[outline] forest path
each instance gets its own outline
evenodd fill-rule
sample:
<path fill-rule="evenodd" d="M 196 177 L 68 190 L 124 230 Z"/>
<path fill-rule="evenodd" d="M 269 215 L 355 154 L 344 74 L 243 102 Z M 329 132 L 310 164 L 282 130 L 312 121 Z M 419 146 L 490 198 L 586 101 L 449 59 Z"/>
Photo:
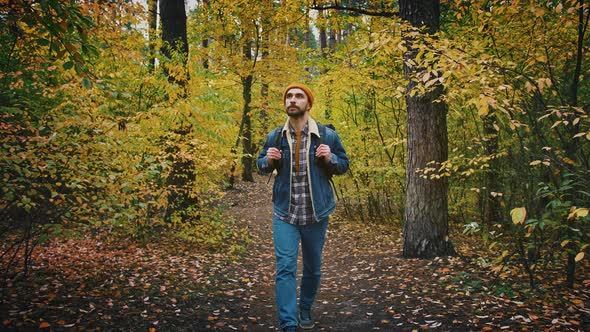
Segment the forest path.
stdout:
<path fill-rule="evenodd" d="M 381 303 L 380 288 L 387 286 L 376 279 L 373 275 L 389 276 L 393 274 L 399 252 L 384 249 L 399 247 L 392 244 L 391 236 L 371 232 L 369 228 L 358 225 L 347 225 L 333 216 L 330 223 L 324 251 L 323 273 L 320 290 L 313 309 L 313 313 L 317 323 L 315 331 L 357 331 L 370 329 L 392 323 Z M 249 275 L 243 280 L 250 281 L 251 290 L 246 297 L 242 296 L 248 303 L 242 304 L 240 309 L 247 309 L 250 324 L 241 327 L 253 331 L 266 331 L 275 329 L 278 323 L 274 301 L 274 285 L 275 263 L 272 234 L 272 180 L 268 182 L 268 176 L 256 176 L 253 183 L 241 182 L 223 198 L 223 203 L 229 207 L 226 212 L 228 216 L 235 219 L 238 225 L 242 226 L 246 225 L 253 239 L 244 258 L 233 266 L 235 274 L 232 280 L 240 280 L 240 275 Z M 298 278 L 301 274 L 301 257 L 299 257 Z M 240 307 L 234 305 L 233 309 L 239 313 Z M 229 289 L 226 294 L 236 294 Z"/>
<path fill-rule="evenodd" d="M 90 232 L 73 236 L 57 236 L 34 251 L 29 276 L 23 278 L 17 265 L 6 267 L 5 272 L 13 271 L 18 278 L 0 283 L 0 331 L 277 331 L 277 317 L 274 302 L 274 276 L 275 262 L 272 238 L 271 180 L 267 185 L 268 177 L 255 176 L 255 183 L 240 182 L 220 200 L 226 217 L 233 219 L 239 227 L 247 228 L 252 240 L 243 255 L 228 258 L 225 250 L 208 252 L 166 233 L 151 236 L 146 244 L 138 245 L 136 240 L 114 237 L 108 232 L 95 234 Z M 313 311 L 317 324 L 313 331 L 463 331 L 590 331 L 590 280 L 587 268 L 583 264 L 578 271 L 579 285 L 574 291 L 563 287 L 563 283 L 544 284 L 534 292 L 526 285 L 526 276 L 507 272 L 501 278 L 467 259 L 456 257 L 425 260 L 400 258 L 401 238 L 399 226 L 368 224 L 346 220 L 337 213 L 330 220 L 325 248 L 322 281 Z M 477 246 L 453 235 L 461 253 L 471 255 Z"/>
<path fill-rule="evenodd" d="M 398 227 L 344 221 L 337 214 L 331 218 L 324 253 L 323 273 L 320 290 L 312 312 L 317 324 L 313 331 L 362 331 L 373 330 L 396 331 L 433 330 L 444 331 L 517 330 L 532 331 L 540 329 L 557 330 L 569 329 L 575 331 L 589 323 L 588 316 L 565 306 L 554 305 L 539 299 L 543 306 L 525 303 L 516 296 L 506 296 L 511 293 L 509 285 L 504 293 L 497 287 L 492 290 L 485 286 L 491 284 L 490 279 L 479 267 L 457 257 L 429 260 L 401 259 L 401 233 Z M 217 330 L 273 331 L 277 329 L 277 318 L 274 303 L 274 271 L 275 265 L 272 235 L 272 205 L 271 201 L 272 179 L 267 185 L 268 177 L 256 176 L 253 183 L 241 182 L 223 198 L 223 202 L 230 208 L 225 212 L 243 226 L 247 225 L 253 239 L 244 258 L 223 273 L 230 282 L 223 292 L 232 296 L 224 305 L 218 322 L 207 327 Z M 581 325 L 561 325 L 571 320 Z M 301 272 L 301 257 L 298 266 L 298 278 Z"/>

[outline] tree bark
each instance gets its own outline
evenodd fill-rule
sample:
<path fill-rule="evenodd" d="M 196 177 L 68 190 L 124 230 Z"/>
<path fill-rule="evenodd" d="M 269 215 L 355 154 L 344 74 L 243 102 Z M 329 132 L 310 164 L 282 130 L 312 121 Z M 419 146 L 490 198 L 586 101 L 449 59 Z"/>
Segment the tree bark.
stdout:
<path fill-rule="evenodd" d="M 244 78 L 242 78 L 243 94 L 244 103 L 242 120 L 244 125 L 242 140 L 242 146 L 243 150 L 242 163 L 243 168 L 242 177 L 242 181 L 254 181 L 252 173 L 253 171 L 253 150 L 251 126 L 251 108 L 250 106 L 252 89 L 253 75 L 249 75 Z"/>
<path fill-rule="evenodd" d="M 319 10 L 318 15 L 318 19 L 321 23 L 321 25 L 319 31 L 319 36 L 320 50 L 322 55 L 325 59 L 327 52 L 327 32 L 325 26 L 325 21 L 326 19 L 324 17 L 323 10 Z"/>
<path fill-rule="evenodd" d="M 588 19 L 583 16 L 587 10 L 583 0 L 578 0 L 578 29 L 575 68 L 569 89 L 569 106 L 574 107 L 578 107 L 578 97 L 580 78 L 582 74 L 582 67 L 585 33 L 588 23 Z M 566 278 L 566 282 L 569 287 L 573 289 L 575 282 L 575 275 L 576 267 L 575 254 L 570 251 L 567 257 Z M 579 146 L 574 139 L 570 139 L 564 146 L 566 153 L 571 160 L 579 160 L 578 155 Z M 572 137 L 580 131 L 580 123 L 572 124 L 569 128 L 568 136 Z M 580 194 L 576 193 L 575 201 L 584 201 L 579 198 Z"/>
<path fill-rule="evenodd" d="M 188 80 L 187 62 L 189 49 L 187 39 L 187 19 L 185 9 L 184 0 L 167 0 L 159 2 L 160 14 L 162 26 L 162 38 L 163 44 L 161 52 L 167 59 L 172 60 L 174 52 L 178 52 L 185 75 L 179 76 L 171 75 L 170 70 L 164 69 L 169 78 L 169 82 L 178 84 L 184 88 Z"/>
<path fill-rule="evenodd" d="M 156 57 L 155 50 L 155 44 L 157 33 L 158 8 L 158 0 L 148 0 L 148 13 L 149 25 L 148 29 L 149 47 L 149 57 L 150 55 L 149 65 L 150 71 L 154 72 L 155 66 L 155 61 Z"/>
<path fill-rule="evenodd" d="M 242 122 L 243 126 L 242 139 L 242 150 L 243 148 L 242 165 L 243 169 L 242 176 L 242 180 L 245 181 L 253 182 L 253 151 L 252 136 L 251 105 L 252 94 L 253 76 L 250 72 L 250 74 L 242 78 L 243 98 L 244 103 L 243 107 Z M 244 54 L 247 59 L 252 60 L 252 52 L 250 43 L 247 43 L 243 48 Z"/>
<path fill-rule="evenodd" d="M 404 73 L 408 80 L 406 96 L 407 110 L 407 133 L 408 155 L 406 173 L 406 191 L 403 256 L 409 258 L 429 258 L 454 254 L 453 247 L 448 237 L 448 180 L 444 176 L 437 179 L 423 179 L 416 170 L 425 168 L 429 162 L 436 162 L 432 167 L 437 167 L 448 158 L 448 144 L 446 114 L 446 104 L 442 101 L 443 87 L 438 85 L 424 93 L 411 93 L 417 84 L 413 79 L 426 69 L 414 64 L 418 50 L 417 46 L 426 35 L 435 33 L 439 29 L 440 5 L 439 0 L 400 0 L 400 17 L 411 25 L 402 32 L 407 50 L 404 54 Z M 409 33 L 415 31 L 421 31 L 417 36 Z"/>
<path fill-rule="evenodd" d="M 210 0 L 204 0 L 202 1 L 203 5 L 203 9 L 207 12 L 207 20 L 209 21 Z M 202 45 L 203 49 L 207 49 L 209 45 L 209 37 L 206 33 L 206 35 L 202 36 Z M 205 70 L 209 69 L 209 59 L 207 55 L 205 55 L 202 60 L 202 66 Z"/>
<path fill-rule="evenodd" d="M 328 33 L 328 47 L 330 50 L 334 50 L 337 44 L 336 32 L 334 29 L 330 29 Z"/>
<path fill-rule="evenodd" d="M 168 81 L 179 85 L 183 90 L 180 96 L 185 97 L 188 78 L 187 64 L 188 54 L 187 31 L 186 23 L 187 19 L 185 9 L 184 0 L 161 0 L 159 3 L 163 45 L 161 51 L 164 56 L 168 61 L 162 65 L 164 71 L 168 77 Z M 172 169 L 170 174 L 167 179 L 167 184 L 170 188 L 166 213 L 166 220 L 169 220 L 174 214 L 179 213 L 185 218 L 185 213 L 191 205 L 197 204 L 198 199 L 190 197 L 190 189 L 195 178 L 194 167 L 194 161 L 177 155 L 178 147 L 174 146 L 169 152 L 172 160 Z M 176 134 L 182 137 L 189 135 L 193 129 L 191 125 L 180 124 L 180 126 L 173 130 Z M 174 64 L 178 58 L 185 74 L 178 75 L 174 75 L 167 67 Z"/>

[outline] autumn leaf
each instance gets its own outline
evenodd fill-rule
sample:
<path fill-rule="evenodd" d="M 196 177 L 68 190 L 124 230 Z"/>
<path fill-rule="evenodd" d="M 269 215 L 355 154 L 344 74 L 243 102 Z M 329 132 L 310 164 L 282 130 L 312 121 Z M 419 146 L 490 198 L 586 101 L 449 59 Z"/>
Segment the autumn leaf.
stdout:
<path fill-rule="evenodd" d="M 526 208 L 522 207 L 520 208 L 516 208 L 511 210 L 510 214 L 512 219 L 512 222 L 515 224 L 523 224 L 525 220 L 526 216 Z"/>
<path fill-rule="evenodd" d="M 580 299 L 573 299 L 571 302 L 576 305 L 579 306 L 584 304 L 584 302 Z"/>
<path fill-rule="evenodd" d="M 574 220 L 578 218 L 582 218 L 586 217 L 589 213 L 589 209 L 587 208 L 580 208 L 572 207 L 568 216 L 568 220 Z"/>

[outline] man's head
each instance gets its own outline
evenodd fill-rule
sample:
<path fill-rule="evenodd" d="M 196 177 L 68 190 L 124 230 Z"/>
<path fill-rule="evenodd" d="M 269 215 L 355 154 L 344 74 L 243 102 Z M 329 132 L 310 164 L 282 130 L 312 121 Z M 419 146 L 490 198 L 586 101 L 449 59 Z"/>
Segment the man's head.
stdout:
<path fill-rule="evenodd" d="M 312 93 L 310 89 L 304 85 L 300 84 L 290 84 L 286 89 L 284 93 L 283 99 L 285 104 L 287 114 L 292 117 L 298 117 L 303 116 L 306 112 L 310 110 L 313 105 L 314 98 Z"/>

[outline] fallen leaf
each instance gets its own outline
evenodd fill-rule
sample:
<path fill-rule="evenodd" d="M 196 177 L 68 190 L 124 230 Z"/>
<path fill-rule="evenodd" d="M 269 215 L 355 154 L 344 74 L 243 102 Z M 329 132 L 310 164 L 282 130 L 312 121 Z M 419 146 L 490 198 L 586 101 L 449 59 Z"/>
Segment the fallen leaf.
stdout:
<path fill-rule="evenodd" d="M 585 303 L 582 300 L 578 299 L 573 299 L 575 300 L 570 301 L 574 304 L 578 306 L 582 305 Z"/>

